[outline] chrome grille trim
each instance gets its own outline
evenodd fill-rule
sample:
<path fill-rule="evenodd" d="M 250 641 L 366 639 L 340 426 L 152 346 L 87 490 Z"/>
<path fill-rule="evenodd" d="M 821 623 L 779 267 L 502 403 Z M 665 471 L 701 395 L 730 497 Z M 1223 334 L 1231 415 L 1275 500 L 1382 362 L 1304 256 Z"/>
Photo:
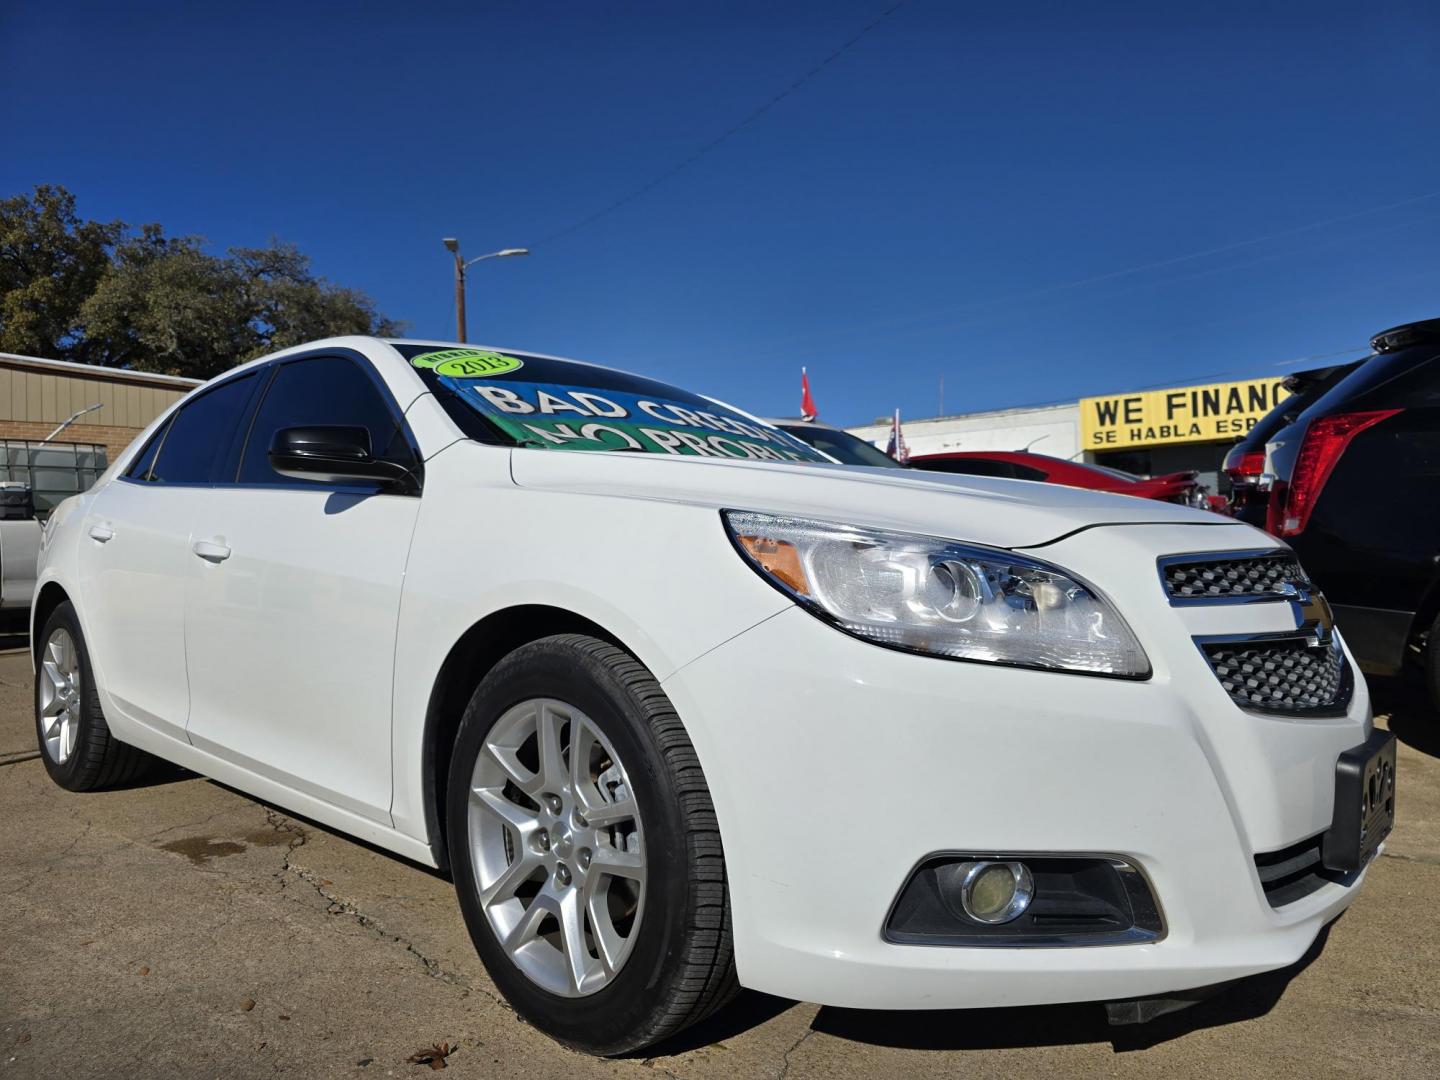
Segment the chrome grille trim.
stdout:
<path fill-rule="evenodd" d="M 1233 604 L 1295 600 L 1314 588 L 1292 551 L 1286 548 L 1271 548 L 1182 554 L 1162 557 L 1156 561 L 1162 587 L 1171 605 Z"/>
<path fill-rule="evenodd" d="M 1222 688 L 1236 705 L 1247 711 L 1295 717 L 1337 716 L 1346 713 L 1354 692 L 1354 674 L 1338 637 L 1309 625 L 1301 630 L 1267 634 L 1201 636 L 1193 639 Z"/>

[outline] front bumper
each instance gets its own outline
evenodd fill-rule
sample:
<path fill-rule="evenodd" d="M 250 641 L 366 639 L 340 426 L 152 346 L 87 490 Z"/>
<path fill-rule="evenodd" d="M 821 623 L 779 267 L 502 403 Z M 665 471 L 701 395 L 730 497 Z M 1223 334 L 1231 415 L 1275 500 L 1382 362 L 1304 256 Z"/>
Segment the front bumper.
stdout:
<path fill-rule="evenodd" d="M 694 740 L 714 798 L 726 851 L 739 980 L 752 989 L 823 1004 L 867 1008 L 952 1008 L 1134 998 L 1214 984 L 1291 964 L 1352 900 L 1357 888 L 1331 884 L 1281 909 L 1271 909 L 1262 891 L 1253 856 L 1325 831 L 1331 819 L 1335 759 L 1370 731 L 1368 697 L 1360 680 L 1345 716 L 1302 721 L 1245 714 L 1231 703 L 1183 632 L 1169 648 L 1158 608 L 1154 627 L 1132 620 L 1156 667 L 1150 681 L 1136 682 L 947 661 L 897 652 L 852 639 L 796 608 L 783 612 L 682 668 L 664 683 Z M 1153 887 L 1165 920 L 1165 937 L 1156 943 L 1054 948 L 976 948 L 888 943 L 881 936 L 886 914 L 913 868 L 929 854 L 947 851 L 1116 854 L 1140 867 Z M 1252 605 L 1248 618 L 1277 623 L 1286 616 L 1273 605 Z M 1203 630 L 1215 622 L 1210 612 L 1196 616 Z"/>

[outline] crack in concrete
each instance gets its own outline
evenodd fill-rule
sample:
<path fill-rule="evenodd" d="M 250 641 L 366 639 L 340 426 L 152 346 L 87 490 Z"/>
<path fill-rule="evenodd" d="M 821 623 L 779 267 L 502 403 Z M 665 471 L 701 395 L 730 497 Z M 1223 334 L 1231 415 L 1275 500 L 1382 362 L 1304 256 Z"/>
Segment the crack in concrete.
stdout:
<path fill-rule="evenodd" d="M 0 767 L 17 764 L 37 759 L 42 755 L 39 750 L 32 751 L 20 752 L 13 755 L 0 755 Z"/>
<path fill-rule="evenodd" d="M 326 905 L 326 914 L 346 916 L 379 938 L 400 946 L 418 960 L 429 977 L 462 990 L 464 996 L 474 992 L 513 1016 L 513 1010 L 503 998 L 481 986 L 477 986 L 463 976 L 445 969 L 440 962 L 426 955 L 410 941 L 391 930 L 344 898 L 331 891 L 323 878 L 293 861 L 294 853 L 306 844 L 309 838 L 306 831 L 275 810 L 265 808 L 267 824 L 276 831 L 291 836 L 283 855 L 281 869 L 274 875 L 282 891 L 288 887 L 292 878 L 309 885 Z"/>
<path fill-rule="evenodd" d="M 807 1026 L 805 1032 L 783 1053 L 781 1068 L 777 1075 L 776 1080 L 784 1080 L 792 1066 L 791 1058 L 807 1040 L 817 1032 L 813 1026 Z"/>

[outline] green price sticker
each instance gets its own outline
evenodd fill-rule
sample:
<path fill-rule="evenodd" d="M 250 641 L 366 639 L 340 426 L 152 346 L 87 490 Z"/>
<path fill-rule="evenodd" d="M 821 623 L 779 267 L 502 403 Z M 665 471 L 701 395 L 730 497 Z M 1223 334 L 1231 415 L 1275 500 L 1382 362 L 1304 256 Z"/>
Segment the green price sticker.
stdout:
<path fill-rule="evenodd" d="M 434 369 L 439 375 L 463 378 L 481 378 L 510 373 L 523 367 L 523 361 L 518 358 L 486 350 L 455 348 L 420 354 L 411 359 L 412 366 Z"/>

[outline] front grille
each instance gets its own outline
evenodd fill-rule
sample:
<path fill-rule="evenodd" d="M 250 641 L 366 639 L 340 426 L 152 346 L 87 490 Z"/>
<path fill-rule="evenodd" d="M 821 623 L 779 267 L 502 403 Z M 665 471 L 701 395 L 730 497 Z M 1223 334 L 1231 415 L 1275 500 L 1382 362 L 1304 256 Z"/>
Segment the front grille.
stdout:
<path fill-rule="evenodd" d="M 1312 635 L 1282 635 L 1232 639 L 1197 639 L 1202 651 L 1226 692 L 1240 707 L 1262 711 L 1296 714 L 1342 711 L 1349 701 L 1352 685 L 1349 667 L 1335 638 L 1317 645 Z"/>
<path fill-rule="evenodd" d="M 1208 600 L 1233 600 L 1293 596 L 1297 590 L 1309 590 L 1313 588 L 1295 556 L 1287 551 L 1270 553 L 1242 554 L 1227 556 L 1182 556 L 1161 560 L 1161 576 L 1171 600 L 1187 601 Z"/>
<path fill-rule="evenodd" d="M 1271 908 L 1280 908 L 1313 893 L 1327 883 L 1350 884 L 1357 875 L 1328 870 L 1322 863 L 1322 833 L 1279 851 L 1256 855 L 1254 859 L 1262 889 Z"/>

